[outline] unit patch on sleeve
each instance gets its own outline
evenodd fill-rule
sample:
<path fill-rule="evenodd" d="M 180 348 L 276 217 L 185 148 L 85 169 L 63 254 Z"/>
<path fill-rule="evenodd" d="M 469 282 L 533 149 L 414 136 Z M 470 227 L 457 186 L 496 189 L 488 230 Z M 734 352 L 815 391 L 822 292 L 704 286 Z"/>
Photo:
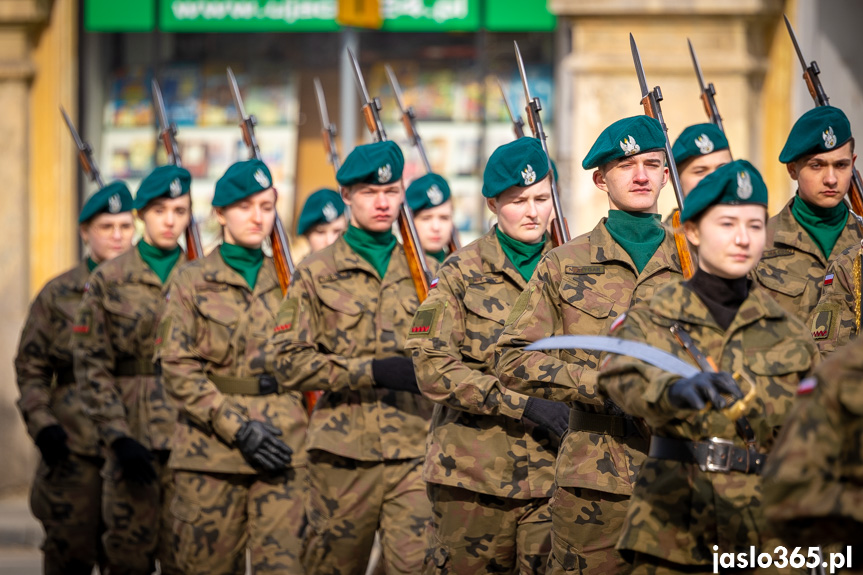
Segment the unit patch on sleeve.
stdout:
<path fill-rule="evenodd" d="M 820 340 L 831 339 L 834 335 L 837 320 L 839 316 L 839 305 L 835 303 L 822 303 L 814 309 L 812 315 L 811 334 L 814 340 Z"/>
<path fill-rule="evenodd" d="M 79 317 L 79 321 L 75 323 L 72 328 L 73 333 L 83 335 L 88 335 L 91 331 L 93 320 L 93 316 L 91 311 L 87 309 L 82 311 Z"/>
<path fill-rule="evenodd" d="M 423 307 L 418 310 L 415 316 L 407 337 L 409 338 L 416 337 L 431 337 L 440 314 L 441 310 L 444 304 L 440 303 L 430 307 Z"/>
<path fill-rule="evenodd" d="M 299 306 L 299 302 L 297 298 L 290 298 L 283 301 L 280 307 L 277 315 L 276 324 L 274 328 L 274 333 L 279 333 L 289 331 L 292 327 L 296 317 Z"/>

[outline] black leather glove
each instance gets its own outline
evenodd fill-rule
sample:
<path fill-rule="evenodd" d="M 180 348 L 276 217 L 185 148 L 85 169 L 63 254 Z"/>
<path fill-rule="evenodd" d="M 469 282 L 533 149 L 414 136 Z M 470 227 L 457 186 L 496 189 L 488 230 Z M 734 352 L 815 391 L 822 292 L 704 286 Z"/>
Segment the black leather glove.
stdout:
<path fill-rule="evenodd" d="M 676 408 L 702 410 L 709 401 L 715 411 L 723 409 L 729 404 L 721 394 L 731 395 L 735 399 L 742 399 L 743 395 L 732 376 L 726 372 L 701 372 L 691 377 L 677 380 L 666 390 L 669 403 Z"/>
<path fill-rule="evenodd" d="M 523 413 L 523 417 L 533 422 L 561 438 L 568 428 L 569 422 L 570 407 L 563 403 L 533 397 L 529 397 Z"/>
<path fill-rule="evenodd" d="M 151 484 L 157 477 L 155 469 L 152 463 L 154 458 L 149 449 L 130 437 L 122 437 L 113 441 L 111 448 L 115 453 L 122 472 L 122 477 L 126 480 L 141 485 Z"/>
<path fill-rule="evenodd" d="M 245 460 L 253 467 L 263 471 L 276 471 L 284 469 L 290 464 L 292 456 L 292 449 L 277 437 L 282 435 L 282 431 L 267 423 L 253 420 L 244 422 L 234 439 Z"/>
<path fill-rule="evenodd" d="M 413 363 L 410 358 L 402 356 L 397 356 L 381 359 L 372 359 L 372 372 L 376 385 L 380 387 L 397 391 L 405 391 L 417 394 L 420 394 L 417 384 Z"/>
<path fill-rule="evenodd" d="M 70 451 L 67 444 L 68 435 L 58 423 L 44 428 L 38 433 L 35 443 L 48 467 L 52 469 L 58 464 L 68 458 Z"/>

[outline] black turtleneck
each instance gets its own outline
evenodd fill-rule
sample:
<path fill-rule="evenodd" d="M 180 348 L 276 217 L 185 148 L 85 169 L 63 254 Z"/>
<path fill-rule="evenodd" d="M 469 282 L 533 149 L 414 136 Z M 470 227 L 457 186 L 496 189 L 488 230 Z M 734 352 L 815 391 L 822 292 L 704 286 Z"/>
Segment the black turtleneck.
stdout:
<path fill-rule="evenodd" d="M 708 309 L 716 322 L 725 330 L 730 326 L 738 310 L 747 297 L 750 289 L 750 281 L 747 276 L 733 279 L 725 279 L 698 269 L 692 278 L 683 283 L 690 289 L 697 294 Z"/>

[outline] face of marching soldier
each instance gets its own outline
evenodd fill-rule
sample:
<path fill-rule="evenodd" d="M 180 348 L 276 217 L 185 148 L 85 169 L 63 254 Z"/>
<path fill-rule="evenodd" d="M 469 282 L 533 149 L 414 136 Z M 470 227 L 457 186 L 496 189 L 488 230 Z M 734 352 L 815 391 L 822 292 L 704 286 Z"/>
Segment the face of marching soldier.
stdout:
<path fill-rule="evenodd" d="M 657 213 L 657 204 L 659 192 L 668 181 L 669 170 L 665 163 L 665 153 L 661 151 L 651 151 L 611 161 L 593 172 L 593 180 L 596 186 L 608 194 L 610 208 L 633 212 Z"/>
<path fill-rule="evenodd" d="M 839 204 L 844 198 L 849 189 L 852 176 L 853 165 L 856 160 L 856 155 L 853 148 L 854 144 L 852 140 L 839 148 L 826 152 L 804 157 L 786 165 L 789 174 L 793 180 L 797 181 L 800 197 L 808 203 L 823 208 L 830 208 Z"/>
<path fill-rule="evenodd" d="M 725 279 L 734 279 L 746 276 L 756 265 L 760 259 L 766 242 L 766 225 L 767 211 L 765 207 L 753 204 L 734 205 L 720 204 L 708 209 L 694 221 L 684 222 L 684 229 L 687 239 L 698 251 L 698 265 L 701 270 Z"/>
<path fill-rule="evenodd" d="M 226 207 L 215 208 L 217 218 L 224 231 L 224 239 L 228 243 L 252 249 L 260 248 L 265 238 L 271 234 L 275 222 L 276 194 L 275 189 L 271 188 L 256 193 Z"/>
<path fill-rule="evenodd" d="M 490 210 L 497 215 L 498 225 L 506 235 L 516 240 L 529 244 L 535 244 L 541 241 L 548 227 L 553 209 L 551 181 L 547 175 L 543 180 L 529 187 L 513 186 L 494 198 L 487 198 L 487 204 Z"/>
<path fill-rule="evenodd" d="M 389 184 L 380 185 L 364 183 L 341 189 L 342 197 L 345 203 L 350 209 L 351 224 L 357 227 L 370 232 L 383 232 L 391 229 L 399 214 L 400 206 L 404 200 L 405 192 L 402 180 L 400 180 Z"/>
<path fill-rule="evenodd" d="M 414 213 L 414 221 L 421 246 L 426 252 L 433 253 L 439 252 L 448 246 L 453 230 L 453 207 L 451 199 L 437 206 L 419 211 Z"/>
<path fill-rule="evenodd" d="M 123 212 L 117 214 L 103 213 L 94 217 L 80 226 L 80 233 L 83 241 L 89 248 L 92 259 L 97 263 L 110 260 L 122 254 L 130 248 L 135 229 L 133 216 L 131 212 Z"/>
<path fill-rule="evenodd" d="M 161 197 L 155 199 L 148 203 L 142 211 L 138 212 L 138 217 L 144 222 L 144 240 L 150 245 L 163 250 L 172 250 L 177 246 L 179 237 L 183 234 L 189 223 L 191 207 L 191 199 L 189 193 L 176 198 Z"/>
<path fill-rule="evenodd" d="M 341 215 L 331 222 L 320 223 L 314 226 L 309 230 L 305 234 L 308 240 L 311 252 L 314 253 L 327 247 L 336 241 L 347 229 L 347 223 L 345 217 Z"/>
<path fill-rule="evenodd" d="M 684 162 L 678 169 L 681 186 L 684 197 L 705 177 L 720 167 L 731 162 L 733 157 L 728 149 L 724 149 L 704 155 L 695 156 Z"/>

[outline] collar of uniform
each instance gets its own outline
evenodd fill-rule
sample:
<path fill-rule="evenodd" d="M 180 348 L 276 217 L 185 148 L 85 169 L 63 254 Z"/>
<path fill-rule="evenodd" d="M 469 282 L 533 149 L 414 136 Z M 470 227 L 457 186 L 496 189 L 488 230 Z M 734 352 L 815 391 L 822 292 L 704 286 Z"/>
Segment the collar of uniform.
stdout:
<path fill-rule="evenodd" d="M 617 243 L 608 231 L 605 225 L 607 218 L 602 218 L 590 233 L 591 259 L 593 263 L 601 264 L 615 261 L 625 263 L 637 277 L 647 277 L 663 269 L 671 269 L 679 273 L 681 268 L 677 255 L 673 237 L 666 227 L 666 236 L 653 256 L 639 275 L 632 259 L 623 247 Z"/>
<path fill-rule="evenodd" d="M 176 261 L 164 283 L 163 284 L 158 276 L 143 259 L 136 245 L 134 245 L 125 253 L 132 252 L 136 253 L 135 269 L 130 271 L 130 278 L 126 281 L 133 282 L 137 282 L 155 285 L 161 288 L 168 286 L 171 280 L 179 268 L 187 262 L 185 252 L 181 250 L 177 261 Z M 141 274 L 136 277 L 135 274 Z"/>
<path fill-rule="evenodd" d="M 791 207 L 796 198 L 796 194 L 774 218 L 772 228 L 772 245 L 769 240 L 770 230 L 768 230 L 768 249 L 773 246 L 781 244 L 809 254 L 816 258 L 826 267 L 828 262 L 821 250 L 807 232 L 796 220 L 791 211 Z M 853 214 L 849 211 L 848 220 L 844 229 L 834 247 L 833 253 L 837 254 L 860 240 Z"/>
<path fill-rule="evenodd" d="M 207 281 L 215 283 L 222 283 L 234 286 L 249 291 L 249 286 L 245 279 L 225 262 L 218 249 L 213 249 L 208 255 L 201 260 L 203 267 L 203 274 Z M 265 256 L 263 264 L 259 273 L 253 293 L 265 293 L 278 286 L 278 280 L 272 258 Z"/>
<path fill-rule="evenodd" d="M 162 284 L 156 273 L 152 271 L 145 262 L 136 248 L 133 246 L 125 252 L 112 260 L 101 263 L 93 273 L 99 274 L 109 284 L 144 284 L 158 286 L 161 290 Z"/>
<path fill-rule="evenodd" d="M 71 278 L 71 280 L 76 290 L 83 292 L 88 282 L 88 279 L 91 273 L 88 266 L 88 258 L 84 257 L 81 261 L 74 269 L 73 267 L 74 272 Z"/>
<path fill-rule="evenodd" d="M 498 225 L 495 225 L 485 234 L 479 238 L 479 249 L 481 260 L 489 269 L 490 273 L 500 273 L 505 275 L 514 281 L 518 286 L 522 288 L 526 287 L 527 283 L 516 268 L 507 258 L 497 238 L 495 230 Z M 553 247 L 549 234 L 546 234 L 542 253 L 545 254 Z"/>
<path fill-rule="evenodd" d="M 378 279 L 378 273 L 371 264 L 353 250 L 341 236 L 333 245 L 333 254 L 336 272 L 360 269 Z M 395 283 L 402 280 L 409 275 L 409 271 L 404 250 L 398 242 L 392 254 L 385 278 L 380 278 L 382 284 Z"/>

